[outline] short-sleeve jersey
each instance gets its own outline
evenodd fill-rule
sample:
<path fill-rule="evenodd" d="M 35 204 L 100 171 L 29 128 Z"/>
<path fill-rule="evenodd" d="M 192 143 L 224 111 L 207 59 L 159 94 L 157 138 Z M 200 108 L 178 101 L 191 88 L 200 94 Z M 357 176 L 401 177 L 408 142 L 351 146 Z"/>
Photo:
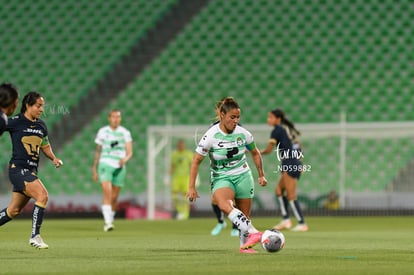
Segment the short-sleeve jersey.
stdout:
<path fill-rule="evenodd" d="M 0 110 L 0 137 L 4 132 L 5 130 L 6 132 L 6 128 L 8 123 L 8 119 L 6 115 Z"/>
<path fill-rule="evenodd" d="M 10 161 L 10 166 L 12 166 L 29 169 L 33 171 L 37 171 L 39 161 L 40 149 L 49 144 L 48 137 L 48 131 L 45 123 L 41 119 L 37 119 L 34 121 L 29 120 L 23 114 L 19 114 L 13 117 L 8 120 L 8 124 L 6 130 L 10 133 L 12 144 L 12 157 Z"/>
<path fill-rule="evenodd" d="M 244 128 L 238 125 L 233 132 L 229 134 L 225 133 L 220 129 L 219 124 L 213 124 L 207 131 L 199 143 L 196 149 L 197 153 L 203 156 L 209 155 L 210 161 L 211 178 L 216 179 L 229 176 L 242 174 L 250 170 L 245 155 L 246 148 L 252 151 L 255 147 L 255 145 L 252 134 Z"/>
<path fill-rule="evenodd" d="M 110 126 L 105 126 L 100 128 L 97 134 L 95 139 L 95 143 L 102 146 L 101 154 L 99 162 L 104 163 L 111 166 L 111 167 L 118 168 L 120 167 L 119 161 L 126 156 L 126 143 L 131 142 L 132 140 L 131 133 L 125 127 L 121 126 L 117 127 L 114 131 Z"/>
<path fill-rule="evenodd" d="M 298 156 L 301 156 L 301 152 L 302 150 L 299 143 L 294 143 L 291 136 L 289 128 L 284 124 L 276 125 L 271 133 L 270 142 L 276 144 L 276 149 L 279 156 L 278 158 L 285 159 L 298 159 Z"/>
<path fill-rule="evenodd" d="M 289 131 L 288 127 L 282 124 L 277 124 L 279 125 L 276 125 L 271 133 L 270 140 L 270 142 L 274 142 L 273 143 L 278 145 L 278 149 L 285 151 L 284 150 L 292 149 L 292 141 L 290 136 L 289 135 Z"/>
<path fill-rule="evenodd" d="M 171 160 L 171 164 L 172 164 L 174 168 L 173 173 L 173 177 L 178 177 L 189 176 L 190 172 L 191 163 L 193 158 L 193 154 L 190 150 L 186 150 L 180 151 L 177 150 L 172 153 Z"/>

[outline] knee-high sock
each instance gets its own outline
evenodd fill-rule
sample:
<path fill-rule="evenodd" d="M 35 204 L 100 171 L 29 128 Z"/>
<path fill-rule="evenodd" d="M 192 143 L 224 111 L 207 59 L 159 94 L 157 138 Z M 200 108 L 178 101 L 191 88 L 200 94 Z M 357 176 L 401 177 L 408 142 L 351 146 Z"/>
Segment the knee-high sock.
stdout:
<path fill-rule="evenodd" d="M 231 221 L 239 230 L 240 242 L 242 246 L 245 242 L 247 237 L 248 237 L 249 233 L 252 229 L 252 225 L 250 220 L 239 210 L 239 209 L 235 208 L 229 213 L 228 217 Z"/>
<path fill-rule="evenodd" d="M 214 212 L 218 221 L 218 223 L 223 223 L 224 221 L 224 217 L 222 212 L 218 206 L 218 205 L 212 203 L 211 205 L 212 205 L 213 212 Z"/>
<path fill-rule="evenodd" d="M 32 229 L 31 236 L 32 238 L 37 235 L 40 234 L 40 228 L 42 224 L 43 220 L 44 212 L 45 212 L 45 208 L 35 204 L 33 209 L 32 218 Z"/>
<path fill-rule="evenodd" d="M 279 205 L 283 219 L 289 219 L 288 206 L 288 201 L 286 197 L 284 196 L 279 196 L 277 197 L 278 199 Z"/>
<path fill-rule="evenodd" d="M 7 208 L 4 208 L 4 209 L 0 211 L 0 226 L 1 226 L 6 223 L 12 220 L 12 218 L 8 215 L 7 210 Z"/>
<path fill-rule="evenodd" d="M 298 221 L 299 224 L 303 224 L 304 223 L 304 219 L 300 206 L 299 202 L 296 200 L 291 200 L 293 201 L 289 201 L 291 207 L 295 216 Z"/>
<path fill-rule="evenodd" d="M 111 224 L 113 222 L 112 209 L 111 205 L 109 204 L 106 204 L 102 205 L 102 212 L 104 219 L 105 224 Z"/>

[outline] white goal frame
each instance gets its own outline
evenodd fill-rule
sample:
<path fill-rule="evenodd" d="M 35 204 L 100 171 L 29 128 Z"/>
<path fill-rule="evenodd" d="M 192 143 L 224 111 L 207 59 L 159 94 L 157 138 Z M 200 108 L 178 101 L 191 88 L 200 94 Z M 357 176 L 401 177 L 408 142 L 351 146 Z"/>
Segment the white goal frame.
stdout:
<path fill-rule="evenodd" d="M 340 156 L 338 187 L 340 204 L 341 208 L 345 208 L 345 202 L 346 162 L 346 154 L 347 138 L 366 139 L 407 138 L 414 137 L 414 121 L 400 122 L 383 122 L 361 123 L 347 123 L 344 114 L 341 114 L 341 122 L 337 123 L 322 123 L 296 124 L 297 128 L 302 132 L 301 139 L 314 139 L 330 137 L 336 137 L 340 138 L 339 156 Z M 168 125 L 164 126 L 148 126 L 147 132 L 147 219 L 151 220 L 155 219 L 156 200 L 155 179 L 157 171 L 155 162 L 157 157 L 162 150 L 168 150 L 165 159 L 167 165 L 171 151 L 171 140 L 174 138 L 181 138 L 194 139 L 195 147 L 202 135 L 208 129 L 208 125 Z M 253 133 L 260 132 L 266 132 L 268 137 L 272 129 L 267 125 L 261 124 L 245 124 L 246 129 Z"/>

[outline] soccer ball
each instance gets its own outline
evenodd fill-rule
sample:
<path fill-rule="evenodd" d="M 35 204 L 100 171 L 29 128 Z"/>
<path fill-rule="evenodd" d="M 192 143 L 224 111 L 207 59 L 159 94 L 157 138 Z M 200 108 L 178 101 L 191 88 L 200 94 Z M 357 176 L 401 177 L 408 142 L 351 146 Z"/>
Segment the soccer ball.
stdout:
<path fill-rule="evenodd" d="M 269 229 L 271 230 L 266 230 L 263 232 L 261 240 L 261 244 L 264 250 L 271 253 L 280 251 L 284 247 L 285 243 L 285 238 L 283 234 L 279 231 L 274 229 Z"/>

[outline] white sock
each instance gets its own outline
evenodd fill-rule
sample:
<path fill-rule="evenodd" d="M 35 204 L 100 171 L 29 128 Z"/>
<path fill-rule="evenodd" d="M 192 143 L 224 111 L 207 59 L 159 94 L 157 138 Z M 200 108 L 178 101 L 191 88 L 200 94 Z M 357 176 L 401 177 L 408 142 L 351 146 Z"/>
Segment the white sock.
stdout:
<path fill-rule="evenodd" d="M 252 227 L 251 222 L 239 209 L 235 208 L 229 213 L 228 217 L 238 228 L 242 233 L 249 232 L 249 229 L 250 231 Z"/>
<path fill-rule="evenodd" d="M 249 234 L 254 233 L 256 233 L 260 231 L 258 230 L 251 224 L 251 226 L 248 230 Z"/>
<path fill-rule="evenodd" d="M 114 220 L 116 212 L 114 211 L 112 211 L 112 223 Z"/>
<path fill-rule="evenodd" d="M 104 218 L 104 222 L 107 224 L 111 224 L 112 222 L 112 210 L 111 205 L 102 205 L 102 213 Z"/>

